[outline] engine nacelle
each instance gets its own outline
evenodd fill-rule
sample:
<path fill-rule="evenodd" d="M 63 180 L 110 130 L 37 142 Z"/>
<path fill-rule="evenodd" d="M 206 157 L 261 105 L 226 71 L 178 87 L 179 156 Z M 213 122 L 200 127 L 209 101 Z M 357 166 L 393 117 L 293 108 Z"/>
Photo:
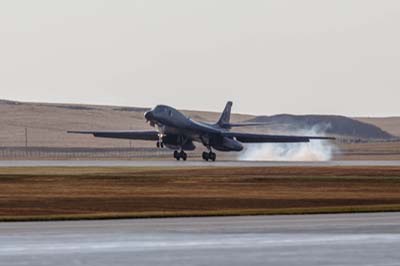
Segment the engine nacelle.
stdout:
<path fill-rule="evenodd" d="M 225 137 L 220 137 L 222 138 L 214 139 L 211 144 L 213 148 L 219 151 L 234 151 L 238 152 L 243 150 L 243 145 L 239 142 L 231 138 Z"/>
<path fill-rule="evenodd" d="M 182 142 L 181 138 L 177 135 L 172 135 L 171 134 L 164 136 L 162 139 L 164 145 L 171 149 L 179 150 L 181 148 L 184 150 L 188 151 L 192 151 L 195 150 L 196 147 L 193 142 L 189 140 Z"/>

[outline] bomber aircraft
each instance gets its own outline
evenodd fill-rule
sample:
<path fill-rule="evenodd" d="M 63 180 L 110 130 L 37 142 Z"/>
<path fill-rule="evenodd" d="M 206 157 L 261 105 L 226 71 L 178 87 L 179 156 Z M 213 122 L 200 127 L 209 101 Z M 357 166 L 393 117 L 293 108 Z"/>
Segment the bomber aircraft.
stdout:
<path fill-rule="evenodd" d="M 174 108 L 164 105 L 159 105 L 144 114 L 146 121 L 153 127 L 157 129 L 153 131 L 134 131 L 130 130 L 122 131 L 68 131 L 68 133 L 81 134 L 91 134 L 96 137 L 138 140 L 156 141 L 156 147 L 161 148 L 167 147 L 175 151 L 173 153 L 175 160 L 187 160 L 187 155 L 184 151 L 193 151 L 196 147 L 193 142 L 198 142 L 202 144 L 207 148 L 208 152 L 203 152 L 202 157 L 205 161 L 216 161 L 216 154 L 213 149 L 220 151 L 226 152 L 230 151 L 239 152 L 243 150 L 243 143 L 294 143 L 309 142 L 312 140 L 331 140 L 335 139 L 331 137 L 313 136 L 293 136 L 281 135 L 259 134 L 232 132 L 229 130 L 234 127 L 239 127 L 263 125 L 262 123 L 243 123 L 235 124 L 230 122 L 232 102 L 228 102 L 218 121 L 214 124 L 195 121 Z"/>

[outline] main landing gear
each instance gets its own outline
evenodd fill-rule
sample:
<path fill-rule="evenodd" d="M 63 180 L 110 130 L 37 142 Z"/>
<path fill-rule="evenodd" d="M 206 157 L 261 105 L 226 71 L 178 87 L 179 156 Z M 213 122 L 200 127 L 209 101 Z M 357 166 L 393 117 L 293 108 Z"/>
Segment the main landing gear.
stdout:
<path fill-rule="evenodd" d="M 208 161 L 209 161 L 209 160 L 214 162 L 216 159 L 216 153 L 215 153 L 211 151 L 209 152 L 203 152 L 202 156 L 203 160 Z"/>
<path fill-rule="evenodd" d="M 178 151 L 174 151 L 174 158 L 179 161 L 181 158 L 184 161 L 188 160 L 187 159 L 187 155 L 183 150 L 179 152 Z"/>

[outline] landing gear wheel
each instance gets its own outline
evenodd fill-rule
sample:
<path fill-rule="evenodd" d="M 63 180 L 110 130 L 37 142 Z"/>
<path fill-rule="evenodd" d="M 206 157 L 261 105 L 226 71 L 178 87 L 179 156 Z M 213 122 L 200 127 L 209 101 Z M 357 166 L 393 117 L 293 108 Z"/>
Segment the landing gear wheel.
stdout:
<path fill-rule="evenodd" d="M 174 158 L 179 161 L 181 158 L 184 161 L 188 160 L 187 159 L 187 155 L 184 151 L 178 152 L 179 151 L 174 151 Z"/>
<path fill-rule="evenodd" d="M 209 153 L 205 152 L 203 152 L 202 155 L 203 160 L 207 161 L 211 158 L 209 158 Z"/>
<path fill-rule="evenodd" d="M 202 155 L 203 160 L 208 161 L 213 161 L 213 163 L 216 159 L 216 155 L 215 153 L 210 151 L 211 152 L 206 153 L 208 152 L 203 152 Z"/>
<path fill-rule="evenodd" d="M 216 153 L 210 152 L 209 155 L 210 161 L 211 159 L 214 163 L 216 159 Z"/>
<path fill-rule="evenodd" d="M 164 146 L 163 142 L 159 141 L 158 140 L 156 144 L 157 148 L 164 148 Z"/>
<path fill-rule="evenodd" d="M 181 151 L 180 156 L 185 162 L 187 159 L 187 154 L 183 151 Z"/>
<path fill-rule="evenodd" d="M 174 157 L 176 160 L 180 160 L 180 155 L 178 151 L 174 151 Z"/>

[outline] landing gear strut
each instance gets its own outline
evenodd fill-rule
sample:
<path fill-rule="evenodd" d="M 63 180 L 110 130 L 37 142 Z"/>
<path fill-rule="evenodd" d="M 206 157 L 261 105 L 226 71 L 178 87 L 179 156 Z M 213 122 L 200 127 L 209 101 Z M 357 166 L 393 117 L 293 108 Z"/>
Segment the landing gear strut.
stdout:
<path fill-rule="evenodd" d="M 181 158 L 184 161 L 188 160 L 187 159 L 187 155 L 182 149 L 180 152 L 176 151 L 174 151 L 174 158 L 179 161 Z"/>
<path fill-rule="evenodd" d="M 203 160 L 208 161 L 209 161 L 209 160 L 214 162 L 216 159 L 216 153 L 215 153 L 210 150 L 210 152 L 206 153 L 208 152 L 203 152 L 202 156 Z"/>

